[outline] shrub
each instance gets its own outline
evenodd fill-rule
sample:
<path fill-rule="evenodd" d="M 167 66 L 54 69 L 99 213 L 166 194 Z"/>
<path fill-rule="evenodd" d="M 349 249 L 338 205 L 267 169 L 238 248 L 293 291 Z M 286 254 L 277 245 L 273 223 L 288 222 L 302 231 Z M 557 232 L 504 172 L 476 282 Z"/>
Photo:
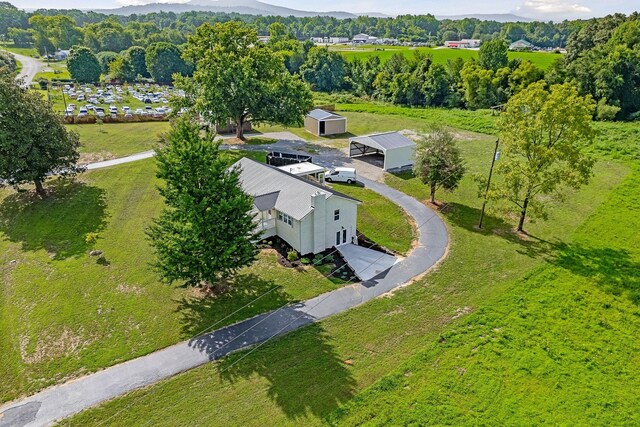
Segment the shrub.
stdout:
<path fill-rule="evenodd" d="M 85 242 L 90 245 L 92 245 L 96 243 L 98 238 L 98 233 L 92 232 L 90 232 L 85 235 Z"/>
<path fill-rule="evenodd" d="M 315 265 L 320 265 L 323 263 L 324 259 L 322 255 L 321 254 L 317 254 L 314 258 L 313 263 Z"/>
<path fill-rule="evenodd" d="M 307 258 L 303 258 L 299 261 L 303 264 L 306 265 L 310 264 L 310 260 Z"/>
<path fill-rule="evenodd" d="M 47 79 L 42 78 L 38 80 L 38 83 L 40 87 L 40 89 L 45 90 L 47 89 L 49 82 Z"/>
<path fill-rule="evenodd" d="M 291 262 L 296 261 L 299 257 L 299 256 L 297 252 L 298 251 L 292 250 L 287 253 L 287 260 Z"/>
<path fill-rule="evenodd" d="M 598 102 L 596 112 L 596 120 L 601 121 L 613 121 L 621 109 L 620 107 L 607 104 L 607 99 L 603 98 Z"/>

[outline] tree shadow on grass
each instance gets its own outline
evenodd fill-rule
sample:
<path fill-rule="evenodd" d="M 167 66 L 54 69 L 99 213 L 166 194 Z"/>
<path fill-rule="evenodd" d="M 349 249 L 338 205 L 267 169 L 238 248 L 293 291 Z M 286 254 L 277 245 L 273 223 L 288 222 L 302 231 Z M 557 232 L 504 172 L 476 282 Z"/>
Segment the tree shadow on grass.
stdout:
<path fill-rule="evenodd" d="M 41 199 L 30 192 L 21 192 L 12 194 L 5 198 L 0 205 L 0 231 L 8 241 L 22 244 L 22 251 L 35 251 L 43 249 L 52 255 L 53 259 L 60 260 L 79 255 L 89 250 L 90 246 L 85 240 L 86 233 L 101 231 L 106 226 L 107 208 L 104 190 L 75 181 L 56 180 L 48 186 L 49 197 Z"/>
<path fill-rule="evenodd" d="M 182 315 L 182 334 L 184 338 L 188 338 L 205 333 L 270 310 L 278 308 L 294 300 L 273 281 L 266 280 L 254 274 L 239 274 L 230 282 L 225 292 L 219 295 L 199 295 L 195 294 L 179 299 L 176 311 Z M 201 349 L 207 351 L 206 347 Z"/>
<path fill-rule="evenodd" d="M 249 380 L 256 375 L 265 378 L 269 385 L 266 395 L 292 420 L 311 415 L 322 418 L 352 398 L 356 391 L 356 382 L 352 375 L 347 361 L 343 360 L 332 345 L 330 338 L 319 323 L 314 323 L 286 337 L 276 340 L 253 352 L 236 354 L 226 358 L 220 362 L 220 375 L 222 379 L 233 383 L 243 379 Z"/>
<path fill-rule="evenodd" d="M 579 244 L 556 243 L 553 255 L 550 260 L 551 264 L 567 270 L 574 274 L 582 276 L 596 282 L 598 286 L 606 292 L 616 295 L 627 293 L 633 303 L 640 305 L 640 262 L 627 250 L 602 247 L 603 248 L 590 247 Z"/>
<path fill-rule="evenodd" d="M 479 230 L 478 226 L 481 210 L 477 208 L 457 203 L 448 203 L 442 208 L 442 212 L 450 222 L 460 227 L 472 232 L 484 235 L 497 235 L 518 246 L 517 251 L 519 253 L 533 258 L 548 254 L 553 249 L 556 244 L 543 240 L 531 235 L 521 236 L 514 232 L 514 225 L 509 223 L 498 217 L 485 212 L 483 223 L 483 228 Z"/>

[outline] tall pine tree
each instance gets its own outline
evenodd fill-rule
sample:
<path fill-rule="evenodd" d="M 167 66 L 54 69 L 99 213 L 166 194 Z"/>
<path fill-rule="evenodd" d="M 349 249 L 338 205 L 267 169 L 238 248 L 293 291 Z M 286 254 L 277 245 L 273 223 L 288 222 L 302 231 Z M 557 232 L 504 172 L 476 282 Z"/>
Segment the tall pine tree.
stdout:
<path fill-rule="evenodd" d="M 203 286 L 215 289 L 234 275 L 239 269 L 252 263 L 256 255 L 255 241 L 258 237 L 252 209 L 254 201 L 240 189 L 239 170 L 229 169 L 228 164 L 216 145 L 210 139 L 201 137 L 198 125 L 190 122 L 186 116 L 177 120 L 170 131 L 162 137 L 162 143 L 157 156 L 157 177 L 165 181 L 160 190 L 167 206 L 148 231 L 157 257 L 156 268 L 164 279 L 171 283 L 177 281 L 183 282 L 188 286 Z"/>

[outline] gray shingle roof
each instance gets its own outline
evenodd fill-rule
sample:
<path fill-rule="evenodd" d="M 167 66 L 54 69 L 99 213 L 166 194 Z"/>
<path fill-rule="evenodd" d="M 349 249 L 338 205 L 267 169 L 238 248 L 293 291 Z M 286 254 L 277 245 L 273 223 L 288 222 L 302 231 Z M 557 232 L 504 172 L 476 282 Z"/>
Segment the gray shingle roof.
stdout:
<path fill-rule="evenodd" d="M 320 109 L 314 109 L 308 113 L 308 116 L 313 118 L 317 120 L 325 120 L 331 118 L 340 118 L 343 116 Z"/>
<path fill-rule="evenodd" d="M 280 193 L 278 190 L 274 192 L 261 195 L 256 195 L 254 198 L 254 204 L 256 208 L 260 211 L 265 211 L 271 209 L 273 209 L 276 205 L 277 200 Z"/>
<path fill-rule="evenodd" d="M 334 196 L 344 198 L 360 204 L 358 200 L 338 192 L 328 187 L 288 173 L 275 167 L 246 158 L 242 158 L 231 167 L 240 167 L 240 180 L 243 190 L 248 194 L 254 197 L 254 203 L 259 210 L 267 210 L 260 207 L 271 206 L 266 209 L 274 208 L 298 220 L 302 219 L 312 211 L 311 196 L 319 192 L 326 194 L 328 198 Z"/>
<path fill-rule="evenodd" d="M 397 132 L 388 132 L 386 133 L 374 134 L 366 136 L 356 137 L 350 138 L 349 142 L 356 142 L 382 150 L 406 147 L 415 147 L 416 143 Z"/>

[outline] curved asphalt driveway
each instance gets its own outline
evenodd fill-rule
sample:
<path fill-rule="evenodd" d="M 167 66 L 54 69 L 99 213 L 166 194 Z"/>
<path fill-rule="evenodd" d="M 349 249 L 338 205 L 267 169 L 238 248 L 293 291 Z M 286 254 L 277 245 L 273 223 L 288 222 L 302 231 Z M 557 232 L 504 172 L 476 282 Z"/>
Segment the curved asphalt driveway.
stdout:
<path fill-rule="evenodd" d="M 45 390 L 27 398 L 7 404 L 0 408 L 0 426 L 42 426 L 70 416 L 83 410 L 141 387 L 149 385 L 248 347 L 352 308 L 406 284 L 427 271 L 445 257 L 448 244 L 448 235 L 445 225 L 438 215 L 414 198 L 381 183 L 361 178 L 366 187 L 384 196 L 403 208 L 415 221 L 419 235 L 417 247 L 406 257 L 385 272 L 368 281 L 346 286 L 303 302 L 286 306 L 138 358 Z M 144 156 L 132 156 L 100 165 L 104 167 L 138 160 L 153 155 L 146 152 Z M 341 156 L 329 157 L 315 155 L 326 162 L 338 162 Z"/>
<path fill-rule="evenodd" d="M 22 68 L 20 72 L 17 77 L 20 78 L 24 78 L 24 82 L 25 86 L 29 86 L 34 79 L 36 74 L 38 73 L 43 66 L 42 62 L 34 58 L 18 54 L 12 52 L 8 52 L 11 54 L 22 64 Z"/>

